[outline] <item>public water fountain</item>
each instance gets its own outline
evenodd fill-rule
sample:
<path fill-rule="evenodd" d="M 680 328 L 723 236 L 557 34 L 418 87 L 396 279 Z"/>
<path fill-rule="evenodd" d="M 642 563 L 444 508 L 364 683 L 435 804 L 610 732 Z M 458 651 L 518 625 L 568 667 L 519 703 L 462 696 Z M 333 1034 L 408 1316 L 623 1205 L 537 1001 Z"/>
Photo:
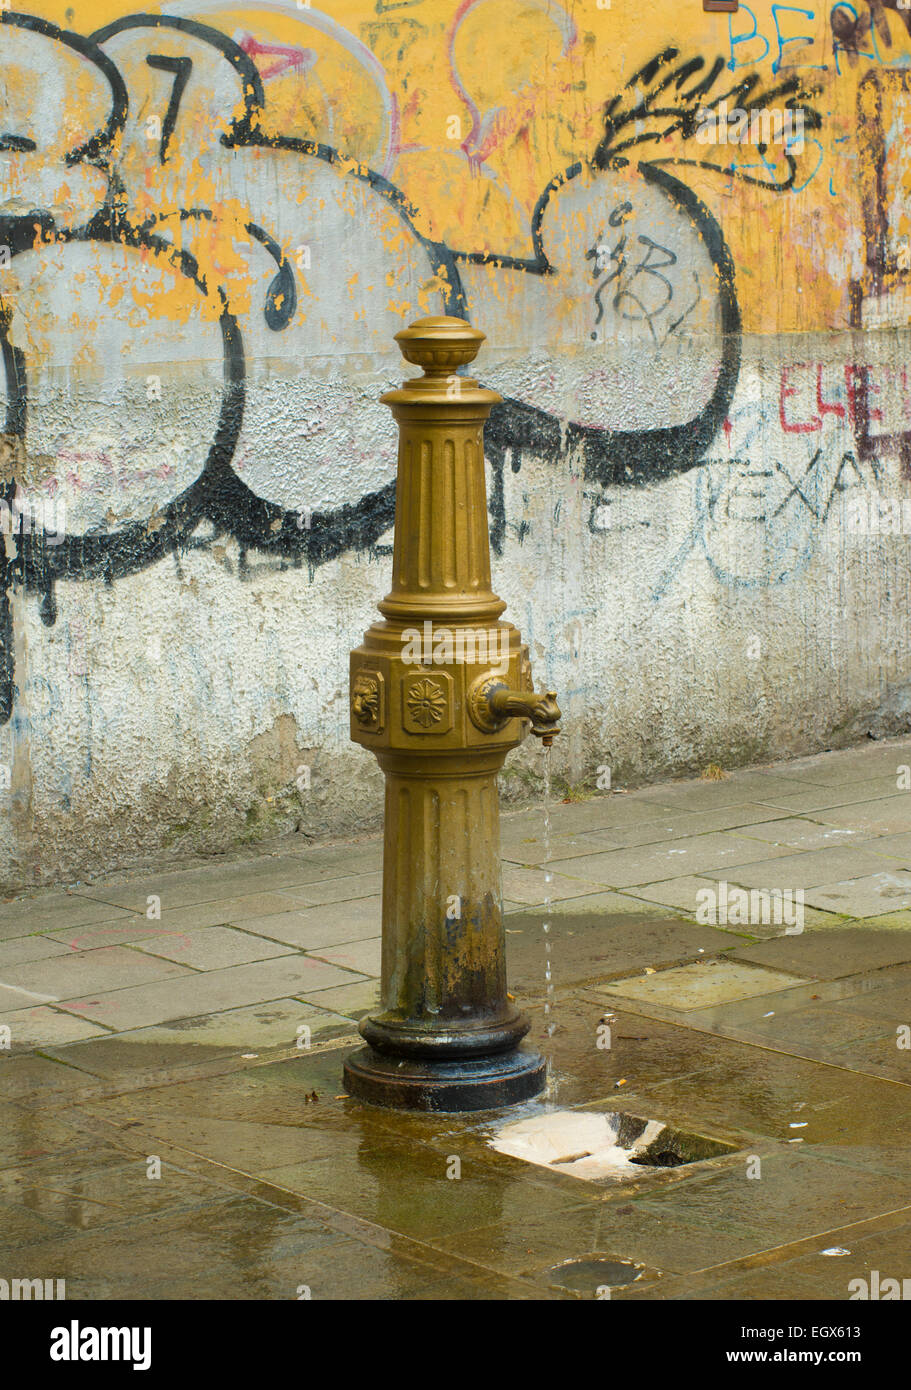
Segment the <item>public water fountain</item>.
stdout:
<path fill-rule="evenodd" d="M 373 623 L 350 659 L 351 739 L 374 752 L 386 778 L 380 1011 L 362 1021 L 360 1031 L 368 1045 L 347 1058 L 344 1075 L 348 1094 L 368 1102 L 406 1109 L 464 1111 L 501 1107 L 539 1094 L 545 1083 L 545 1060 L 520 1042 L 530 1027 L 507 993 L 500 879 L 498 775 L 508 754 L 530 731 L 548 745 L 560 728 L 555 692 L 534 692 L 527 649 L 514 625 L 500 620 L 506 604 L 492 592 L 482 428 L 499 396 L 456 371 L 474 360 L 485 335 L 460 318 L 434 317 L 419 320 L 395 336 L 406 359 L 425 373 L 381 397 L 392 409 L 400 429 L 392 589 L 378 606 L 384 620 Z"/>

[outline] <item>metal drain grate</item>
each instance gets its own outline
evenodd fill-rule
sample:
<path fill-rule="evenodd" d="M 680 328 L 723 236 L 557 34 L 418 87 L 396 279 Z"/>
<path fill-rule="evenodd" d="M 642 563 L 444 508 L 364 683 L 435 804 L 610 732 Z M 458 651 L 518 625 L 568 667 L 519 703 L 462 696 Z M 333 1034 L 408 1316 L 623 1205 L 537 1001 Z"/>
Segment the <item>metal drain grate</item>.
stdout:
<path fill-rule="evenodd" d="M 553 1267 L 547 1271 L 545 1276 L 551 1285 L 571 1292 L 603 1297 L 604 1291 L 629 1285 L 637 1281 L 645 1271 L 645 1266 L 611 1255 L 592 1254 L 588 1256 L 567 1261 Z"/>

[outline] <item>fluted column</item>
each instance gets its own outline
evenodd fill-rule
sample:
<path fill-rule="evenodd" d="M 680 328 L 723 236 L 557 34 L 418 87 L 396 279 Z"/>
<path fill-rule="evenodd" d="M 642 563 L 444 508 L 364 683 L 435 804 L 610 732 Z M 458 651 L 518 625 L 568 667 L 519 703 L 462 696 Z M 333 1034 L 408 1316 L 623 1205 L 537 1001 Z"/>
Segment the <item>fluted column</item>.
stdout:
<path fill-rule="evenodd" d="M 445 396 L 440 400 L 428 400 L 417 407 L 393 403 L 393 410 L 402 430 L 399 452 L 392 589 L 379 608 L 386 617 L 479 623 L 495 622 L 506 606 L 491 590 L 488 524 L 483 452 L 483 422 L 491 406 L 484 402 L 484 414 L 460 419 Z"/>

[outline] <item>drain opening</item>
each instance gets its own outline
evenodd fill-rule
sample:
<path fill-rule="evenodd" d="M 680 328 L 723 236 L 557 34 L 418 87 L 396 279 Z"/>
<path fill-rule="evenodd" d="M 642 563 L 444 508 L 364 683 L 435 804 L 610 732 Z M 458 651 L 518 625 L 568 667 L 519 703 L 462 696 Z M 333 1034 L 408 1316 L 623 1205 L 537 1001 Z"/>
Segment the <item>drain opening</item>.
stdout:
<path fill-rule="evenodd" d="M 605 1181 L 642 1180 L 637 1168 L 670 1169 L 736 1153 L 735 1145 L 626 1112 L 563 1110 L 542 1113 L 502 1126 L 487 1142 L 497 1151 L 582 1180 Z"/>
<path fill-rule="evenodd" d="M 644 1274 L 645 1266 L 631 1261 L 606 1255 L 594 1255 L 570 1260 L 549 1269 L 546 1273 L 551 1285 L 573 1292 L 596 1295 L 599 1289 L 624 1287 L 635 1282 Z"/>
<path fill-rule="evenodd" d="M 629 1163 L 645 1166 L 651 1166 L 665 1168 L 680 1166 L 692 1161 L 671 1150 L 665 1150 L 658 1153 L 647 1151 L 630 1155 Z"/>

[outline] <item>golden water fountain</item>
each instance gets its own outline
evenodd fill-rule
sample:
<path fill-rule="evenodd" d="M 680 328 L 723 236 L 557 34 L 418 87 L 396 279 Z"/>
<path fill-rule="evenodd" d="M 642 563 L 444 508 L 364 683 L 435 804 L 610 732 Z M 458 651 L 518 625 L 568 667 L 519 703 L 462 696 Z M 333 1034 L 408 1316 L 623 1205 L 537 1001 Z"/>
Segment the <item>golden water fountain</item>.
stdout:
<path fill-rule="evenodd" d="M 473 361 L 486 336 L 462 319 L 430 316 L 395 335 L 405 358 L 424 372 L 381 398 L 392 410 L 400 429 L 392 586 L 363 642 L 350 657 L 351 738 L 374 753 L 386 778 L 380 1010 L 359 1025 L 367 1045 L 349 1057 L 344 1071 L 347 1094 L 374 1104 L 418 1110 L 468 1111 L 493 1108 L 528 1099 L 544 1089 L 545 1063 L 539 1054 L 520 1045 L 529 1026 L 507 991 L 500 877 L 498 776 L 507 755 L 531 731 L 549 745 L 560 726 L 555 694 L 533 691 L 528 653 L 515 626 L 500 619 L 506 604 L 492 592 L 483 445 L 484 423 L 500 396 L 457 372 Z"/>

